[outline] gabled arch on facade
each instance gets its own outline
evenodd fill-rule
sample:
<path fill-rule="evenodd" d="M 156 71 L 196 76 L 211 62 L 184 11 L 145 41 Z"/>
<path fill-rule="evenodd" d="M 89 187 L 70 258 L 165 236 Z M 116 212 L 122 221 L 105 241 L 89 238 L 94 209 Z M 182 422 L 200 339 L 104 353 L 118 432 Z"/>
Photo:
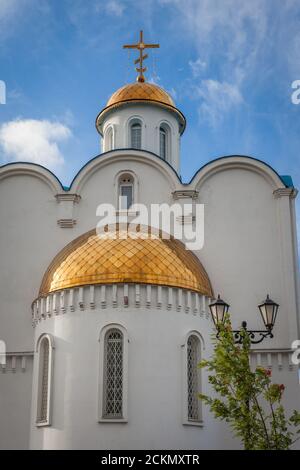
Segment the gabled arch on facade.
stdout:
<path fill-rule="evenodd" d="M 209 178 L 215 174 L 228 170 L 239 169 L 251 171 L 263 177 L 268 183 L 272 187 L 273 191 L 277 189 L 286 187 L 279 175 L 273 168 L 264 162 L 253 157 L 237 155 L 231 155 L 218 158 L 208 163 L 198 170 L 191 180 L 189 184 L 194 187 L 199 187 Z"/>
<path fill-rule="evenodd" d="M 38 179 L 47 185 L 50 189 L 54 195 L 55 195 L 64 191 L 64 187 L 60 181 L 51 171 L 44 167 L 40 165 L 32 163 L 22 162 L 12 162 L 14 163 L 9 163 L 0 167 L 0 181 L 6 178 L 21 175 L 25 175 L 33 177 Z"/>
<path fill-rule="evenodd" d="M 123 163 L 126 159 L 126 163 L 130 161 L 144 163 L 157 169 L 165 178 L 169 183 L 171 191 L 182 189 L 182 183 L 177 173 L 168 162 L 164 161 L 159 157 L 151 152 L 145 150 L 123 149 L 119 149 L 114 151 L 99 155 L 91 160 L 85 165 L 82 168 L 77 174 L 73 180 L 69 189 L 70 193 L 80 194 L 83 187 L 93 174 L 112 163 L 112 154 L 113 156 L 113 161 Z"/>

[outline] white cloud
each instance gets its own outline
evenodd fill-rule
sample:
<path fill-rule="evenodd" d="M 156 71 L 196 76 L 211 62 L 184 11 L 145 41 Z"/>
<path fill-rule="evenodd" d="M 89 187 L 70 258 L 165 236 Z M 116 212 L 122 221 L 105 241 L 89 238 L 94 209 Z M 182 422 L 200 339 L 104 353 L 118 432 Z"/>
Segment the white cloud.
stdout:
<path fill-rule="evenodd" d="M 176 22 L 178 34 L 191 39 L 199 57 L 188 62 L 191 72 L 190 87 L 196 87 L 200 101 L 199 111 L 213 126 L 217 126 L 225 115 L 235 107 L 243 103 L 243 92 L 253 79 L 261 79 L 264 65 L 264 55 L 267 48 L 269 53 L 269 19 L 272 14 L 272 6 L 268 0 L 252 0 L 248 2 L 244 0 L 184 0 L 158 0 L 162 4 L 169 5 L 180 17 L 180 21 Z M 203 80 L 204 72 L 206 80 Z"/>
<path fill-rule="evenodd" d="M 0 0 L 0 21 L 6 20 L 13 16 L 18 5 L 18 0 Z M 21 4 L 23 2 L 24 4 L 24 0 L 21 0 Z"/>
<path fill-rule="evenodd" d="M 197 93 L 202 101 L 199 110 L 203 118 L 207 120 L 215 128 L 219 122 L 221 122 L 225 114 L 233 108 L 243 103 L 243 98 L 238 87 L 235 85 L 224 82 L 220 82 L 216 80 L 209 79 L 207 80 L 202 80 L 200 86 L 197 87 Z"/>
<path fill-rule="evenodd" d="M 296 79 L 300 79 L 300 33 L 298 30 L 294 35 L 290 43 L 289 42 L 289 47 L 287 51 L 287 58 L 289 67 L 291 71 L 292 78 Z"/>
<path fill-rule="evenodd" d="M 16 32 L 17 26 L 19 22 L 23 20 L 25 15 L 32 12 L 33 9 L 39 7 L 39 4 L 36 3 L 36 0 L 0 0 L 0 37 L 2 40 L 10 36 Z"/>
<path fill-rule="evenodd" d="M 17 0 L 0 0 L 0 37 L 2 41 L 6 36 L 11 34 L 10 29 L 11 31 L 12 24 L 18 14 L 17 4 Z"/>
<path fill-rule="evenodd" d="M 267 16 L 269 4 L 268 0 L 253 0 L 250 2 L 243 0 L 184 0 L 160 0 L 161 3 L 171 4 L 180 13 L 186 32 L 198 40 L 197 45 L 202 56 L 207 50 L 207 56 L 209 56 L 218 44 L 222 46 L 222 50 L 226 49 L 228 58 L 236 58 L 245 54 L 245 50 L 252 50 L 263 38 L 266 32 Z M 250 34 L 251 36 L 251 41 L 249 44 Z"/>
<path fill-rule="evenodd" d="M 153 73 L 147 80 L 148 83 L 155 84 L 161 86 L 163 86 L 158 83 L 161 81 L 160 75 L 159 77 L 156 73 Z"/>
<path fill-rule="evenodd" d="M 170 88 L 172 89 L 167 90 L 168 92 L 175 101 L 177 98 L 177 93 L 174 87 Z"/>
<path fill-rule="evenodd" d="M 123 15 L 125 9 L 125 5 L 119 0 L 109 0 L 105 2 L 96 3 L 96 11 L 99 12 L 103 10 L 103 7 L 109 15 L 120 17 L 119 18 Z"/>
<path fill-rule="evenodd" d="M 0 130 L 0 144 L 5 160 L 22 161 L 31 162 L 41 164 L 52 169 L 64 163 L 64 158 L 59 148 L 58 143 L 66 140 L 70 138 L 72 134 L 68 127 L 58 122 L 51 122 L 47 120 L 36 120 L 30 119 L 26 120 L 19 119 L 7 122 L 1 125 Z"/>
<path fill-rule="evenodd" d="M 7 56 L 11 47 L 15 47 L 9 42 L 13 37 L 25 43 L 29 39 L 35 38 L 30 43 L 30 56 L 36 55 L 46 48 L 48 51 L 51 35 L 55 22 L 51 0 L 0 0 L 0 54 L 3 50 Z"/>
<path fill-rule="evenodd" d="M 300 69 L 299 38 L 300 21 L 299 14 L 299 0 L 250 0 L 157 0 L 161 4 L 169 5 L 180 20 L 173 23 L 178 35 L 191 39 L 202 61 L 206 63 L 208 69 L 210 63 L 219 57 L 218 65 L 220 74 L 218 78 L 223 79 L 229 74 L 234 77 L 236 73 L 242 72 L 244 77 L 250 80 L 257 77 L 261 79 L 264 72 L 269 73 L 270 63 L 273 69 L 279 66 L 283 68 L 285 74 L 289 73 L 293 79 Z"/>
<path fill-rule="evenodd" d="M 105 7 L 106 11 L 111 15 L 115 16 L 120 17 L 122 16 L 125 8 L 124 4 L 122 3 L 118 0 L 110 0 L 106 3 Z"/>
<path fill-rule="evenodd" d="M 194 78 L 199 77 L 204 70 L 206 69 L 207 65 L 208 64 L 199 57 L 196 61 L 189 61 L 189 66 L 191 67 L 192 73 Z"/>

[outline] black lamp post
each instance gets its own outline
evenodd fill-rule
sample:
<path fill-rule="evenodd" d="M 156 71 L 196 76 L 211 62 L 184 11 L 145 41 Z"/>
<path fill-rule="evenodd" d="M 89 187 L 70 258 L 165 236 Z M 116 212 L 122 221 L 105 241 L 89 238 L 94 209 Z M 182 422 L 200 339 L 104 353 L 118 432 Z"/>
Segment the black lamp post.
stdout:
<path fill-rule="evenodd" d="M 273 338 L 273 333 L 272 333 L 279 307 L 277 303 L 270 299 L 268 294 L 266 300 L 258 305 L 266 330 L 247 330 L 247 321 L 242 321 L 241 330 L 232 330 L 237 344 L 242 344 L 242 337 L 241 333 L 246 330 L 252 344 L 258 344 L 268 337 Z M 219 294 L 217 300 L 209 305 L 211 315 L 217 330 L 217 338 L 219 335 L 220 325 L 224 323 L 226 314 L 230 306 L 220 298 Z"/>

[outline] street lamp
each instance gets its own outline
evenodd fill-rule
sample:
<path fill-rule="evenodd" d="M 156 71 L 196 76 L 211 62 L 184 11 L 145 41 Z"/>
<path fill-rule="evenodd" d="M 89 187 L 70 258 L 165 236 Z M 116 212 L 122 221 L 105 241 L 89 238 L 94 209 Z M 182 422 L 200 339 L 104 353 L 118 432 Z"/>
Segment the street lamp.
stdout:
<path fill-rule="evenodd" d="M 279 307 L 279 305 L 268 297 L 270 296 L 268 294 L 266 300 L 259 305 L 258 306 L 259 309 L 264 323 L 267 330 L 272 330 L 274 326 L 276 319 L 277 314 Z"/>
<path fill-rule="evenodd" d="M 273 333 L 272 333 L 279 307 L 279 304 L 270 299 L 268 294 L 265 301 L 258 305 L 259 310 L 261 314 L 263 322 L 265 326 L 266 330 L 248 330 L 246 321 L 243 321 L 240 330 L 233 330 L 234 337 L 237 344 L 241 344 L 243 340 L 242 332 L 247 331 L 252 345 L 253 344 L 258 344 L 268 337 L 273 338 Z M 230 306 L 220 298 L 219 294 L 217 300 L 213 302 L 209 305 L 211 315 L 217 330 L 217 337 L 219 337 L 220 325 L 224 324 L 226 314 Z"/>
<path fill-rule="evenodd" d="M 229 305 L 220 298 L 219 294 L 217 300 L 209 305 L 210 310 L 212 318 L 214 322 L 216 328 L 218 329 L 220 324 L 223 324 L 225 320 L 225 316 L 228 311 L 229 307 Z"/>

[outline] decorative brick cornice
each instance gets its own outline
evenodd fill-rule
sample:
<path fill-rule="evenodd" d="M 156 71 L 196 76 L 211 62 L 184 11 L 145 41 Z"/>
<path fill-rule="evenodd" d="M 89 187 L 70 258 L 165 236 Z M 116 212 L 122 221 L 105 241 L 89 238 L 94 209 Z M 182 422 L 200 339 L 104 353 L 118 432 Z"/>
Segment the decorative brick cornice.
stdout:
<path fill-rule="evenodd" d="M 294 188 L 280 188 L 274 191 L 273 190 L 273 194 L 276 199 L 281 197 L 286 196 L 290 197 L 291 199 L 296 198 L 297 194 L 298 194 L 298 190 Z"/>
<path fill-rule="evenodd" d="M 126 309 L 129 307 L 133 309 L 145 308 L 155 310 L 172 310 L 202 317 L 208 320 L 211 319 L 208 306 L 210 302 L 209 298 L 198 293 L 179 288 L 175 288 L 164 286 L 132 284 L 112 284 L 110 285 L 94 285 L 81 287 L 77 287 L 52 293 L 46 297 L 41 297 L 35 300 L 32 305 L 32 322 L 34 327 L 39 322 L 58 315 L 62 315 L 71 314 L 75 311 L 100 311 L 106 309 Z"/>
<path fill-rule="evenodd" d="M 57 202 L 71 201 L 71 202 L 75 203 L 79 203 L 80 199 L 81 201 L 81 196 L 77 194 L 67 193 L 63 193 L 59 194 L 56 194 L 55 199 L 56 197 Z"/>
<path fill-rule="evenodd" d="M 187 214 L 189 215 L 184 215 L 176 217 L 176 221 L 181 225 L 191 225 L 194 221 L 195 223 L 196 217 L 191 214 Z"/>
<path fill-rule="evenodd" d="M 76 224 L 76 220 L 74 219 L 59 219 L 57 222 L 60 227 L 63 228 L 73 228 Z"/>
<path fill-rule="evenodd" d="M 199 192 L 195 190 L 177 190 L 172 193 L 173 197 L 175 200 L 182 199 L 193 199 L 193 200 L 198 198 Z"/>
<path fill-rule="evenodd" d="M 80 195 L 73 193 L 58 193 L 55 197 L 59 205 L 58 208 L 58 217 L 57 224 L 62 228 L 73 228 L 76 223 L 76 220 L 74 216 L 74 208 L 75 204 L 78 204 L 81 199 Z"/>

